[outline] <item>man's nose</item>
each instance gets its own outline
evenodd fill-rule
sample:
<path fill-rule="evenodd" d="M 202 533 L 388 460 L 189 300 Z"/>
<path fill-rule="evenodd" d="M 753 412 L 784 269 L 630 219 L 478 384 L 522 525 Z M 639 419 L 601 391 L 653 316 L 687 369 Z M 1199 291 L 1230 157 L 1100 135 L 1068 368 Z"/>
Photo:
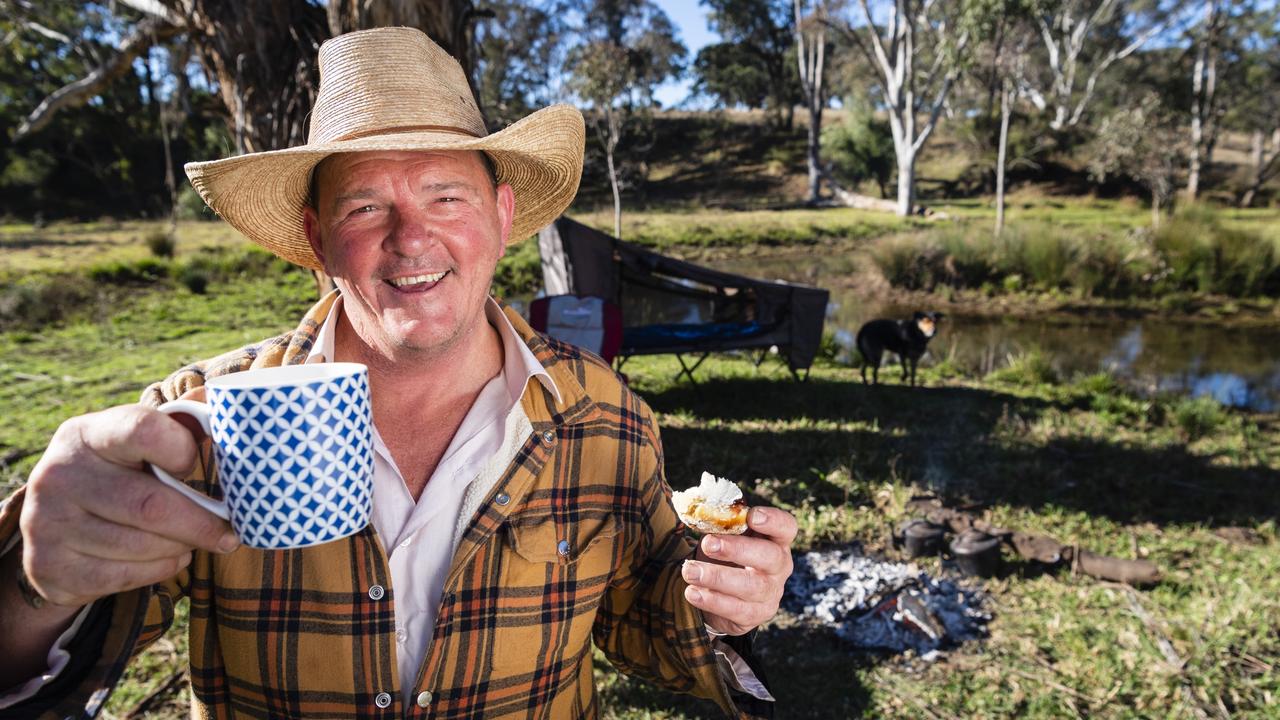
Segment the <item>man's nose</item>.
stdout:
<path fill-rule="evenodd" d="M 397 206 L 393 213 L 393 224 L 383 243 L 384 249 L 406 257 L 414 257 L 422 254 L 429 248 L 438 243 L 435 227 L 425 212 L 413 207 Z"/>

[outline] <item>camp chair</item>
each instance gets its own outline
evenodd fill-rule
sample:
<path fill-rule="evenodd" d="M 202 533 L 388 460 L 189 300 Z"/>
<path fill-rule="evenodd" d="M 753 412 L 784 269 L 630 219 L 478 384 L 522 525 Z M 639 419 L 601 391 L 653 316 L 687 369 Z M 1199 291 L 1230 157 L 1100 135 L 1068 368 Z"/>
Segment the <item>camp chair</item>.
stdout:
<path fill-rule="evenodd" d="M 598 355 L 607 363 L 612 363 L 622 344 L 622 315 L 618 306 L 601 298 L 588 296 L 557 295 L 534 299 L 529 306 L 529 320 L 531 327 L 556 339 L 582 348 Z"/>

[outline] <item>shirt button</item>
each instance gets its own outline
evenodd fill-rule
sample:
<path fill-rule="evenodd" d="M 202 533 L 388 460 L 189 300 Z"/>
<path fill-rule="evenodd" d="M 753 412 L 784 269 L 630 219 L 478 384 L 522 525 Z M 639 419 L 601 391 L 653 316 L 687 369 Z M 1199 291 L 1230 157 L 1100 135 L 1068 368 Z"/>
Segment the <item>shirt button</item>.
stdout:
<path fill-rule="evenodd" d="M 407 547 L 411 544 L 411 539 L 406 539 L 400 543 L 400 547 L 404 548 Z"/>
<path fill-rule="evenodd" d="M 380 600 L 384 597 L 385 593 L 383 586 L 379 585 L 372 585 L 368 591 L 368 597 L 374 601 Z"/>
<path fill-rule="evenodd" d="M 397 642 L 403 644 L 407 638 L 407 634 L 405 630 L 401 629 L 397 629 L 395 633 L 396 638 Z"/>
<path fill-rule="evenodd" d="M 509 494 L 503 493 L 499 493 L 495 498 L 495 502 L 499 505 L 505 505 L 509 502 L 510 498 Z"/>
<path fill-rule="evenodd" d="M 376 706 L 380 708 L 386 708 L 390 706 L 392 701 L 391 694 L 382 691 L 381 693 L 377 694 L 374 700 Z"/>
<path fill-rule="evenodd" d="M 542 433 L 542 439 L 546 444 L 550 444 L 554 442 L 555 437 L 555 433 L 551 430 L 547 430 Z"/>
<path fill-rule="evenodd" d="M 567 540 L 560 540 L 557 546 L 557 551 L 559 555 L 567 557 L 570 551 L 570 545 Z"/>
<path fill-rule="evenodd" d="M 418 706 L 425 709 L 431 702 L 433 697 L 431 691 L 423 691 L 417 695 L 416 701 Z"/>

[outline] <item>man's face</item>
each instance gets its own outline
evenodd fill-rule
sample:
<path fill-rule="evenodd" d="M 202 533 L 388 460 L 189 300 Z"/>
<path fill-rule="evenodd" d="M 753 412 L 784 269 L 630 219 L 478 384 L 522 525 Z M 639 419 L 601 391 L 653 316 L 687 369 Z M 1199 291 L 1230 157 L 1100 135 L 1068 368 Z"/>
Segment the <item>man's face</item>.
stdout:
<path fill-rule="evenodd" d="M 305 225 L 312 247 L 343 294 L 345 313 L 362 341 L 381 353 L 410 351 L 435 354 L 449 349 L 484 323 L 483 308 L 496 264 L 505 252 L 514 212 L 514 195 L 509 185 L 494 186 L 478 152 L 364 152 L 332 156 L 317 168 L 315 208 L 306 210 Z"/>

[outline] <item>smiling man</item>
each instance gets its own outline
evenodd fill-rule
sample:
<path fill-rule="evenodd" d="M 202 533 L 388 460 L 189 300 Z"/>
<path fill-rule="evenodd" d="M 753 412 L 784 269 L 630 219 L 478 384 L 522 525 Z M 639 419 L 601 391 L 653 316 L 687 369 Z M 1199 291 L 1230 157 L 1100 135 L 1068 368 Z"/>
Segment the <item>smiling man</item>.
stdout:
<path fill-rule="evenodd" d="M 553 105 L 498 133 L 487 134 L 459 66 L 419 31 L 397 28 L 351 33 L 326 43 L 320 50 L 321 81 L 308 145 L 187 166 L 193 184 L 213 209 L 245 235 L 288 261 L 330 273 L 338 289 L 318 302 L 291 332 L 182 369 L 145 391 L 141 403 L 74 418 L 62 425 L 25 487 L 0 507 L 0 654 L 0 716 L 93 716 L 134 654 L 165 632 L 180 598 L 190 598 L 190 661 L 194 714 L 203 717 L 304 717 L 579 718 L 600 714 L 593 683 L 592 643 L 622 671 L 713 700 L 732 716 L 768 715 L 774 702 L 750 653 L 748 633 L 775 613 L 789 569 L 795 519 L 775 508 L 752 508 L 749 535 L 692 541 L 671 508 L 656 424 L 649 408 L 596 357 L 541 336 L 488 293 L 493 273 L 509 242 L 522 240 L 560 214 L 574 197 L 581 172 L 584 124 L 576 109 Z M 154 406 L 179 397 L 202 399 L 205 379 L 249 368 L 336 361 L 368 365 L 375 434 L 373 520 L 351 538 L 297 550 L 241 549 L 226 524 L 153 479 L 147 463 L 184 475 L 200 491 L 216 485 L 208 445 Z"/>

